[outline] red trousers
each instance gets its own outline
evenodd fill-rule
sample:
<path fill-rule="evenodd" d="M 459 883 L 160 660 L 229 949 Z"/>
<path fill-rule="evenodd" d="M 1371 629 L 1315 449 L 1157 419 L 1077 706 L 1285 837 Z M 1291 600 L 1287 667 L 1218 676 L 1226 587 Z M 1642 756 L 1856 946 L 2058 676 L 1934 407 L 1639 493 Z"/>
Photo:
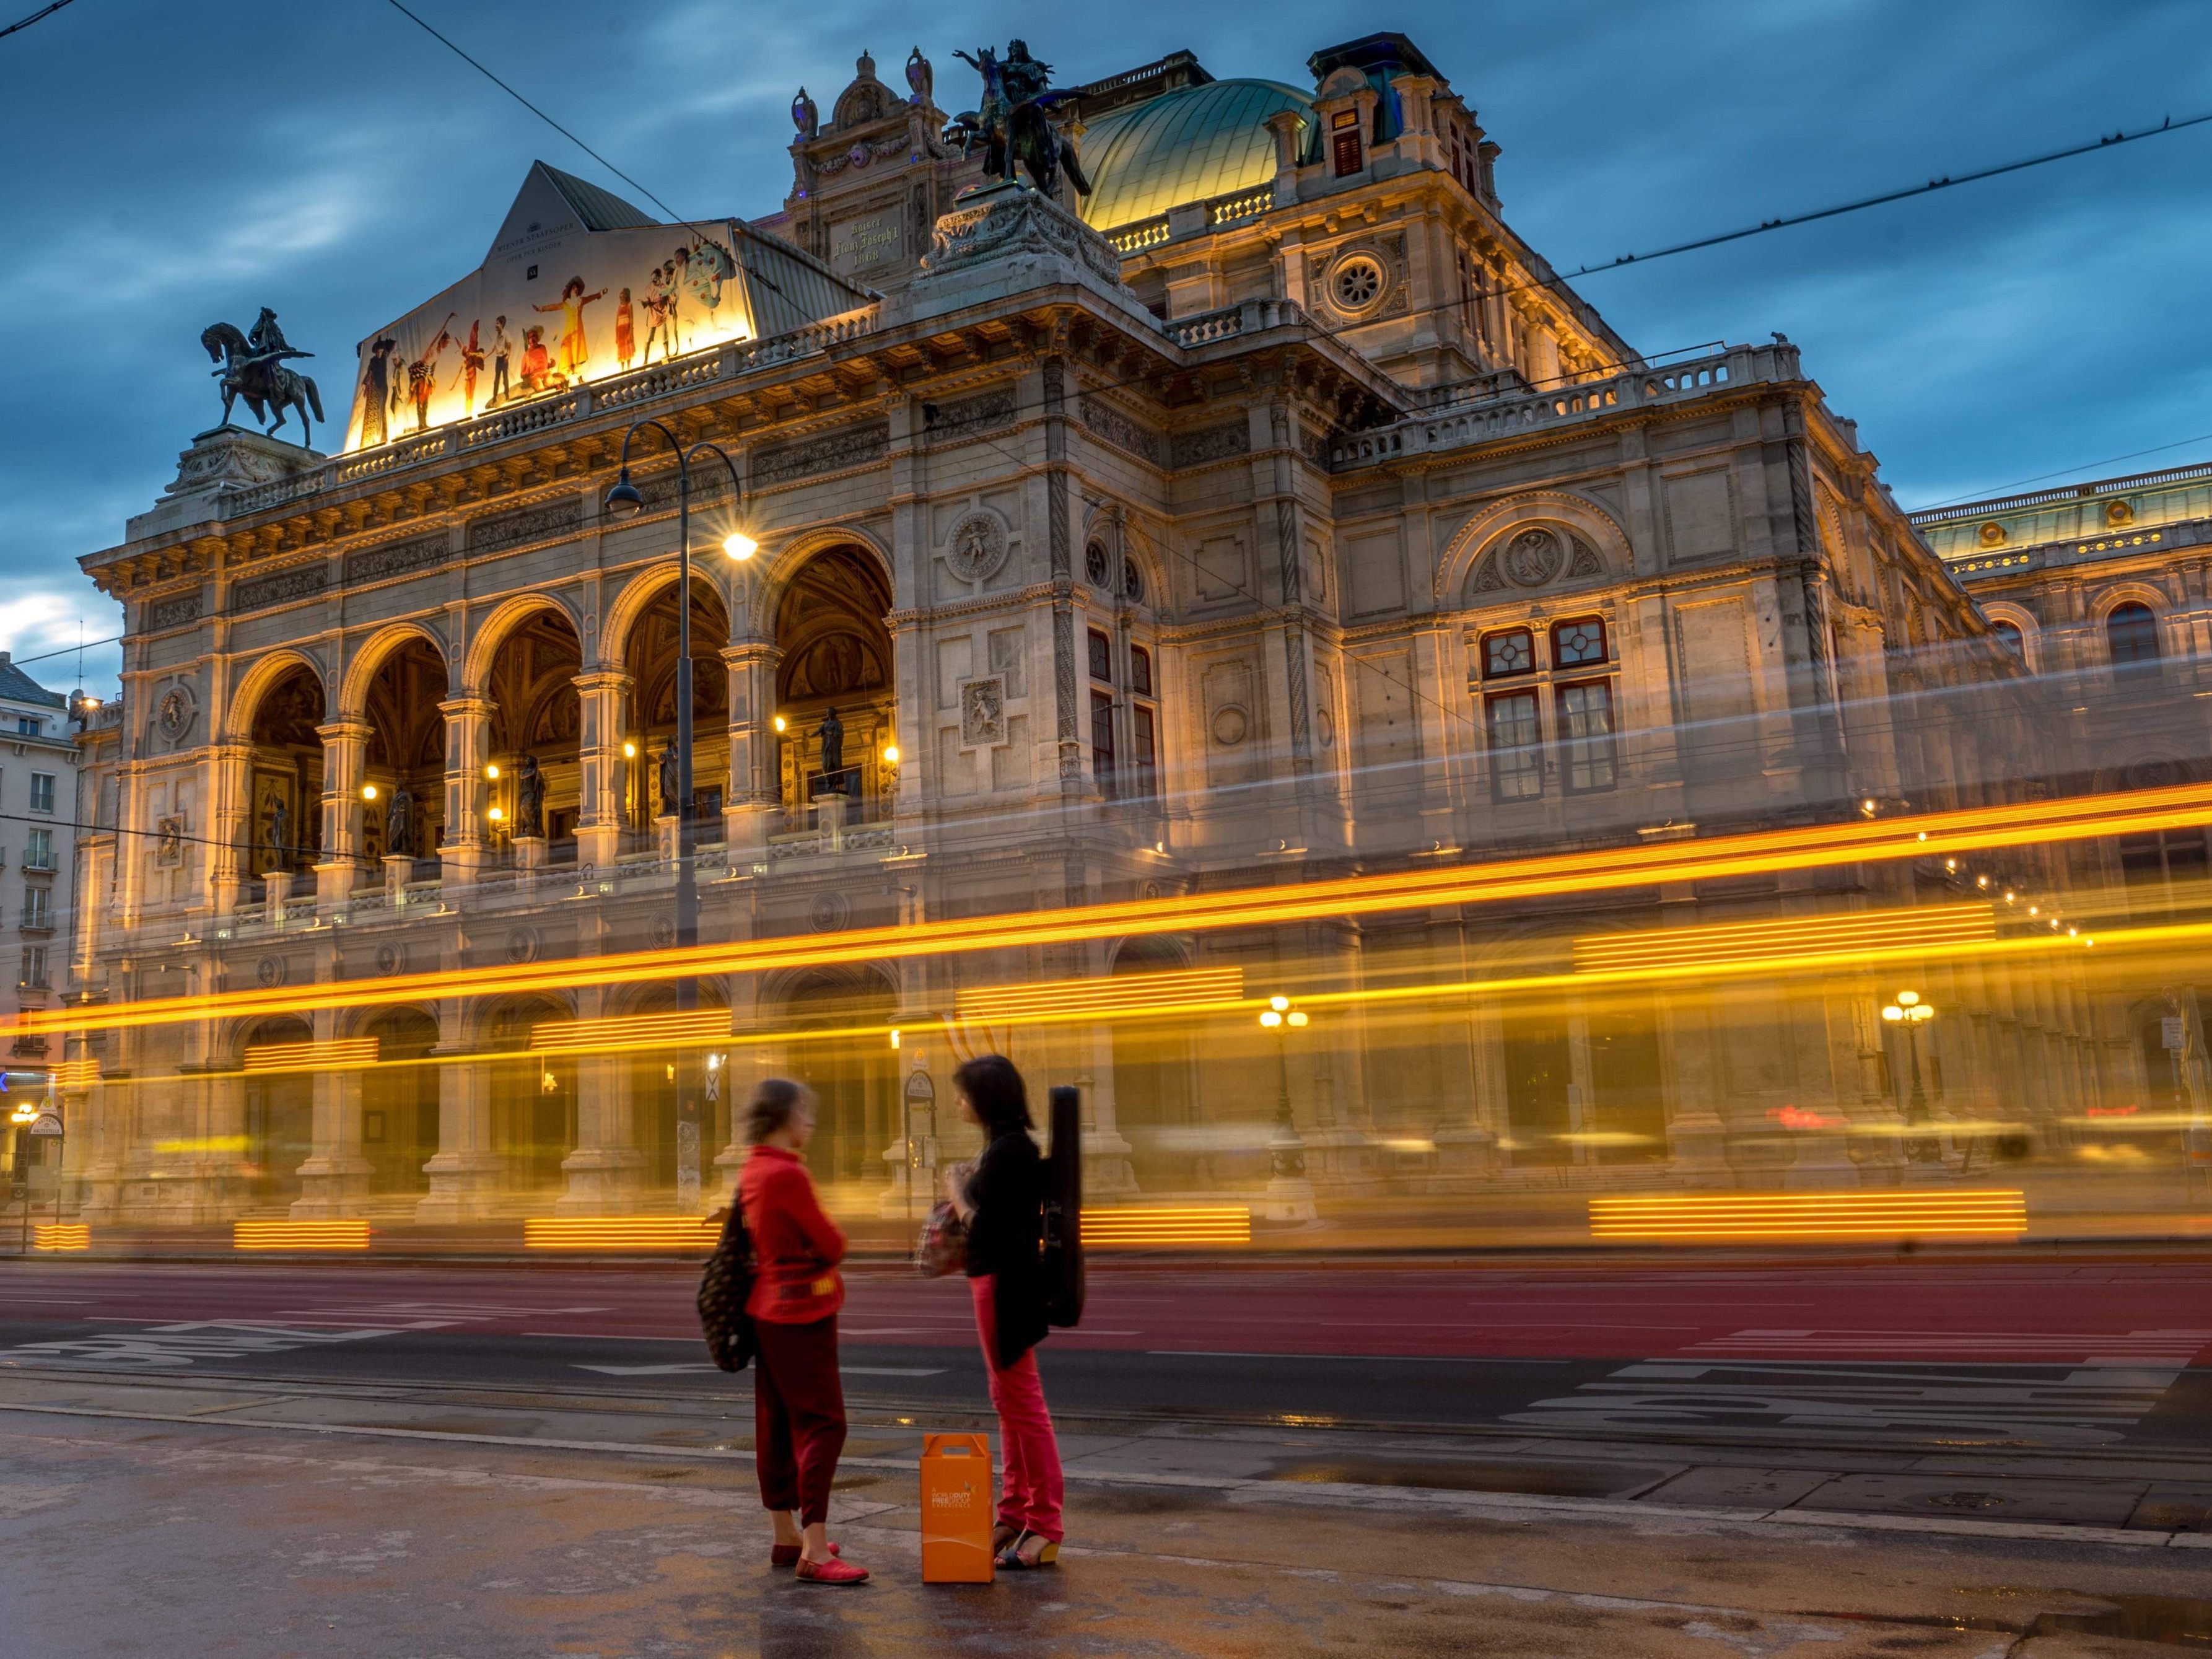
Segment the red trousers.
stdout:
<path fill-rule="evenodd" d="M 847 1431 L 837 1358 L 836 1322 L 834 1316 L 806 1323 L 784 1324 L 757 1320 L 756 1398 L 756 1460 L 763 1507 L 771 1511 L 798 1512 L 802 1526 L 826 1522 L 832 1482 Z"/>
<path fill-rule="evenodd" d="M 1014 1365 L 1001 1370 L 995 1361 L 994 1277 L 984 1274 L 969 1279 L 983 1353 L 989 1373 L 989 1395 L 1000 1421 L 1003 1475 L 998 1519 L 1000 1524 L 1030 1531 L 1055 1544 L 1062 1540 L 1063 1478 L 1054 1431 L 1046 1403 L 1034 1350 L 1026 1352 Z"/>

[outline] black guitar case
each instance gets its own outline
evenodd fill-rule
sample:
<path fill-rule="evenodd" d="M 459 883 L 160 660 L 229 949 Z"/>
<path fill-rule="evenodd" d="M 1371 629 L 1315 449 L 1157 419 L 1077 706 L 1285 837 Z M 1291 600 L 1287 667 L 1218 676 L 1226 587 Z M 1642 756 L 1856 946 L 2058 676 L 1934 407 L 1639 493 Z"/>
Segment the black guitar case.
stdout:
<path fill-rule="evenodd" d="M 1068 1085 L 1050 1089 L 1050 1153 L 1047 1161 L 1042 1263 L 1047 1317 L 1052 1327 L 1070 1328 L 1079 1325 L 1085 1304 L 1085 1276 L 1081 1231 L 1082 1170 L 1079 1091 Z"/>

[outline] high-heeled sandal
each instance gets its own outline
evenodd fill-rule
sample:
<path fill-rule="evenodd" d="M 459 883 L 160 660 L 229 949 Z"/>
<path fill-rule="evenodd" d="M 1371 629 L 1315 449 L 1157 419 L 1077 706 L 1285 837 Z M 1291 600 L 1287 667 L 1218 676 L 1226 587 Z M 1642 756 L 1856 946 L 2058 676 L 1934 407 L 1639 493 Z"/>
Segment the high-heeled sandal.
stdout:
<path fill-rule="evenodd" d="M 1056 1565 L 1060 1547 L 1059 1541 L 1042 1539 L 1041 1535 L 1024 1528 L 1006 1548 L 999 1553 L 996 1558 L 996 1567 L 1006 1571 L 1024 1571 Z M 1033 1539 L 1041 1546 L 1034 1559 L 1022 1556 L 1022 1545 Z"/>
<path fill-rule="evenodd" d="M 1021 1534 L 1022 1528 L 1000 1522 L 994 1527 L 991 1547 L 994 1558 L 1015 1540 Z"/>

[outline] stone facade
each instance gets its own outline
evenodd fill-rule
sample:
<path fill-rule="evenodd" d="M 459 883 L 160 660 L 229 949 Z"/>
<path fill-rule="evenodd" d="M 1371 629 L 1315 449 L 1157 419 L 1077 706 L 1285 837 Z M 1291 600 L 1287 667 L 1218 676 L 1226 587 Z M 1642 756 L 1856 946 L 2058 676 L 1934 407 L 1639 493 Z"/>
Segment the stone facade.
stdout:
<path fill-rule="evenodd" d="M 300 1216 L 623 1212 L 673 1203 L 678 1158 L 672 1062 L 592 1023 L 684 1014 L 614 968 L 672 941 L 672 896 L 676 502 L 658 446 L 632 454 L 645 511 L 619 522 L 602 511 L 627 428 L 642 415 L 728 450 L 746 488 L 696 501 L 691 624 L 701 939 L 710 945 L 995 915 L 2011 799 L 2037 774 L 2037 694 L 1783 340 L 1647 365 L 1504 225 L 1488 139 L 1419 52 L 1387 46 L 1320 54 L 1308 112 L 1267 118 L 1267 188 L 1102 228 L 1022 188 L 957 197 L 978 167 L 941 140 L 941 113 L 863 75 L 794 149 L 794 198 L 766 224 L 882 295 L 854 313 L 333 460 L 218 430 L 187 451 L 179 496 L 84 565 L 127 609 L 125 717 L 86 741 L 112 832 L 86 836 L 79 992 L 94 1003 L 358 981 L 360 1006 L 119 1026 L 92 1042 L 102 1071 L 70 1151 L 88 1214 L 182 1223 L 282 1206 Z M 1894 909 L 1943 887 L 1943 872 L 1892 865 L 1553 902 L 781 968 L 702 981 L 701 1002 L 731 1041 L 706 1152 L 730 1170 L 729 1098 L 784 1068 L 817 1079 L 826 1102 L 816 1168 L 839 1202 L 902 1206 L 915 1074 L 950 1109 L 949 1070 L 966 1047 L 1003 1041 L 1035 1076 L 1085 1087 L 1096 1194 L 1274 1194 L 1275 1213 L 1384 1189 L 1462 1194 L 1523 1182 L 1894 1179 L 1897 1141 L 1777 1135 L 1785 1111 L 1876 1132 L 1898 1114 L 1872 975 L 1530 1006 L 1479 997 L 1412 1024 L 1347 1013 L 1275 1052 L 1246 999 L 1565 966 L 1578 937 L 1776 914 Z M 2137 1064 L 2112 1013 L 2084 992 L 1932 965 L 1929 991 L 1959 1012 L 1942 1113 L 1971 1115 L 2027 1071 L 2053 1123 Z M 1241 985 L 1176 1027 L 994 1023 L 993 988 L 1211 969 Z M 1079 121 L 1210 82 L 1182 58 L 1086 88 Z M 278 1048 L 374 1036 L 386 1066 L 259 1069 Z M 606 981 L 549 992 L 512 982 L 525 964 L 607 957 Z M 2007 878 L 2056 891 L 2067 872 L 2029 849 Z M 760 546 L 743 565 L 713 551 L 735 517 Z M 150 837 L 177 818 L 192 826 L 179 864 Z M 834 708 L 842 763 L 822 757 Z"/>

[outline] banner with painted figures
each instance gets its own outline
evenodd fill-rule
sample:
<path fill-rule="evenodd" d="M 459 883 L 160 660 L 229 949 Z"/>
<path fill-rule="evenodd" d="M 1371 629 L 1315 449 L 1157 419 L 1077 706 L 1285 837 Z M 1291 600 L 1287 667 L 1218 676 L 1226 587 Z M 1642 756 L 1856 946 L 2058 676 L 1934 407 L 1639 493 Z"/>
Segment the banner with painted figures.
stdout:
<path fill-rule="evenodd" d="M 657 224 L 611 197 L 578 207 L 541 167 L 534 171 L 483 267 L 362 343 L 346 450 L 371 448 L 459 421 L 481 416 L 758 332 L 734 253 L 740 233 L 730 222 Z M 638 222 L 600 229 L 608 217 L 626 213 Z"/>

